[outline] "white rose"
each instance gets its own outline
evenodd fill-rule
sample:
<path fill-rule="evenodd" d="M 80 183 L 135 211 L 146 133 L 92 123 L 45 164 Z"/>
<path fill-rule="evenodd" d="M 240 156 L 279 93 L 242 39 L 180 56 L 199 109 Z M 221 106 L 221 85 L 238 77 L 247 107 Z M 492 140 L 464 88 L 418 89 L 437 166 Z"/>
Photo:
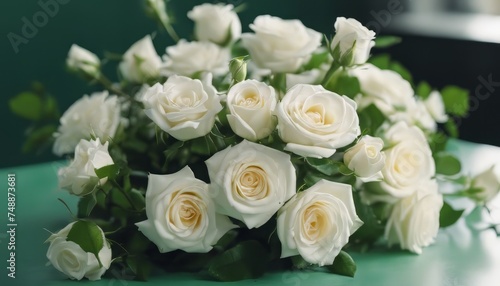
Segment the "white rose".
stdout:
<path fill-rule="evenodd" d="M 472 199 L 479 203 L 487 203 L 493 200 L 497 196 L 500 191 L 500 180 L 499 176 L 495 172 L 495 166 L 492 167 L 475 176 L 472 180 L 471 185 L 472 189 L 478 189 L 481 191 L 472 193 L 470 196 Z"/>
<path fill-rule="evenodd" d="M 74 71 L 81 72 L 89 76 L 96 78 L 100 75 L 100 61 L 98 57 L 93 53 L 75 44 L 73 44 L 70 49 L 66 60 L 66 64 L 68 68 Z"/>
<path fill-rule="evenodd" d="M 188 42 L 184 40 L 181 40 L 174 46 L 167 47 L 165 56 L 164 57 L 165 63 L 162 69 L 162 73 L 167 76 L 174 75 L 174 74 L 192 77 L 196 72 L 210 72 L 216 75 L 223 75 L 229 71 L 228 65 L 230 60 L 230 51 L 215 44 L 210 42 Z"/>
<path fill-rule="evenodd" d="M 150 174 L 146 194 L 146 208 L 147 220 L 140 222 L 136 224 L 141 232 L 156 245 L 161 253 L 168 252 L 179 249 L 193 253 L 205 253 L 211 250 L 220 238 L 229 230 L 235 227 L 227 217 L 216 213 L 216 208 L 209 194 L 208 185 L 202 181 L 195 178 L 193 172 L 188 166 L 175 173 L 167 175 L 156 175 Z"/>
<path fill-rule="evenodd" d="M 236 146 L 227 148 L 215 154 L 206 161 L 211 184 L 211 191 L 217 206 L 217 211 L 244 222 L 248 228 L 258 228 L 267 222 L 285 202 L 295 194 L 296 174 L 289 155 L 271 148 L 244 140 Z"/>
<path fill-rule="evenodd" d="M 288 91 L 277 107 L 278 125 L 279 135 L 284 142 L 288 143 L 284 149 L 305 157 L 314 157 L 318 158 L 329 157 L 335 153 L 336 149 L 343 147 L 353 142 L 360 133 L 359 120 L 356 110 L 356 103 L 352 100 L 345 96 L 341 96 L 325 89 L 321 86 L 317 85 L 311 85 L 299 84 Z"/>
<path fill-rule="evenodd" d="M 121 107 L 117 96 L 109 95 L 107 91 L 93 93 L 89 96 L 85 95 L 66 110 L 60 119 L 60 125 L 55 135 L 55 141 L 53 147 L 53 152 L 59 156 L 73 152 L 76 146 L 81 139 L 90 139 L 92 136 L 97 137 L 104 141 L 107 141 L 114 137 L 120 125 L 124 120 L 121 116 Z"/>
<path fill-rule="evenodd" d="M 211 74 L 206 77 L 202 81 L 181 76 L 170 76 L 164 84 L 157 83 L 153 86 L 149 88 L 143 96 L 143 101 L 146 115 L 158 125 L 163 130 L 175 138 L 183 141 L 204 136 L 210 132 L 215 122 L 216 115 L 222 108 L 216 89 L 211 85 Z"/>
<path fill-rule="evenodd" d="M 276 94 L 273 87 L 269 86 L 264 83 L 253 80 L 246 80 L 235 85 L 230 89 L 227 95 L 227 106 L 229 110 L 227 117 L 229 123 L 234 133 L 241 137 L 251 141 L 256 141 L 270 135 L 275 128 L 276 124 L 273 114 L 277 101 Z"/>
<path fill-rule="evenodd" d="M 99 266 L 99 263 L 94 254 L 85 252 L 79 245 L 72 241 L 66 241 L 67 237 L 74 223 L 71 223 L 57 233 L 51 235 L 47 241 L 50 245 L 46 255 L 52 265 L 59 271 L 63 273 L 71 279 L 81 280 L 84 276 L 85 277 L 92 281 L 99 280 L 110 266 L 112 259 L 112 254 L 110 245 L 106 240 L 104 234 L 100 228 L 104 241 L 103 248 L 97 253 L 103 266 Z"/>
<path fill-rule="evenodd" d="M 155 78 L 159 77 L 162 62 L 154 47 L 151 37 L 148 35 L 143 38 L 132 45 L 125 53 L 122 61 L 119 65 L 119 71 L 126 80 L 136 83 L 143 83 Z"/>
<path fill-rule="evenodd" d="M 434 119 L 435 121 L 439 123 L 443 123 L 447 121 L 448 117 L 445 111 L 445 108 L 443 100 L 441 94 L 437 91 L 432 91 L 428 97 L 428 98 L 424 100 L 424 102 L 425 106 L 430 114 Z"/>
<path fill-rule="evenodd" d="M 275 73 L 286 72 L 295 72 L 304 64 L 309 60 L 311 55 L 321 44 L 322 35 L 314 30 L 307 28 L 298 20 L 285 20 L 267 15 L 261 15 L 256 18 L 254 23 L 249 26 L 255 33 L 246 33 L 242 35 L 242 44 L 249 52 L 252 59 L 260 68 L 269 69 Z"/>
<path fill-rule="evenodd" d="M 353 46 L 355 44 L 353 55 L 353 61 L 347 65 L 356 65 L 363 64 L 368 60 L 371 48 L 375 45 L 374 38 L 375 40 L 375 32 L 372 31 L 363 26 L 359 21 L 351 18 L 347 19 L 343 17 L 338 17 L 335 23 L 335 28 L 336 32 L 331 43 L 331 47 L 334 51 L 339 45 L 340 52 L 340 56 L 344 56 Z"/>
<path fill-rule="evenodd" d="M 385 228 L 385 236 L 389 244 L 400 244 L 401 249 L 406 249 L 418 254 L 421 254 L 423 248 L 433 243 L 439 229 L 439 223 L 440 211 L 443 205 L 443 200 L 442 195 L 438 193 L 438 183 L 434 180 L 428 180 L 415 185 L 416 191 L 412 195 L 400 200 L 394 205 Z"/>
<path fill-rule="evenodd" d="M 385 195 L 388 195 L 388 199 L 393 198 L 403 198 L 411 195 L 416 191 L 415 186 L 419 185 L 422 181 L 430 180 L 435 174 L 435 164 L 433 159 L 431 150 L 423 132 L 416 126 L 409 126 L 404 122 L 399 122 L 388 129 L 385 133 L 384 138 L 386 142 L 386 146 L 391 146 L 385 152 L 386 156 L 385 165 L 382 172 L 384 178 L 380 185 Z M 381 199 L 384 200 L 382 195 Z"/>
<path fill-rule="evenodd" d="M 349 70 L 349 75 L 356 77 L 359 81 L 362 92 L 362 95 L 356 97 L 355 100 L 358 104 L 360 111 L 372 103 L 383 113 L 388 116 L 389 116 L 395 113 L 399 110 L 406 110 L 406 106 L 411 106 L 411 101 L 413 100 L 414 92 L 409 82 L 405 80 L 396 72 L 389 70 L 382 70 L 370 64 L 366 64 Z"/>
<path fill-rule="evenodd" d="M 356 145 L 347 150 L 344 156 L 344 161 L 349 169 L 353 170 L 356 175 L 362 178 L 368 178 L 376 176 L 381 171 L 385 164 L 385 154 L 382 150 L 384 146 L 384 143 L 382 139 L 365 135 L 356 144 Z"/>
<path fill-rule="evenodd" d="M 310 263 L 322 265 L 331 265 L 343 246 L 347 244 L 350 236 L 364 223 L 357 216 L 352 194 L 352 189 L 350 185 L 321 180 L 310 188 L 296 195 L 279 211 L 277 221 L 277 233 L 282 245 L 282 258 L 300 254 L 303 259 Z"/>
<path fill-rule="evenodd" d="M 210 41 L 220 45 L 226 44 L 238 39 L 240 37 L 242 28 L 241 23 L 237 15 L 233 10 L 233 5 L 214 4 L 204 3 L 204 4 L 196 6 L 187 14 L 189 18 L 195 22 L 194 32 L 198 41 Z"/>
<path fill-rule="evenodd" d="M 427 109 L 424 102 L 418 99 L 419 100 L 413 99 L 408 101 L 404 111 L 397 111 L 393 114 L 389 116 L 389 120 L 395 123 L 401 121 L 405 121 L 408 125 L 417 126 L 422 129 L 427 131 L 436 132 L 437 128 L 437 123 Z"/>
<path fill-rule="evenodd" d="M 82 139 L 75 149 L 74 159 L 69 166 L 61 168 L 58 172 L 59 182 L 59 187 L 66 189 L 72 194 L 79 196 L 84 196 L 92 192 L 97 185 L 106 183 L 107 178 L 98 179 L 94 169 L 99 169 L 106 166 L 115 164 L 108 152 L 108 142 L 102 145 L 99 138 L 98 139 L 89 141 Z"/>

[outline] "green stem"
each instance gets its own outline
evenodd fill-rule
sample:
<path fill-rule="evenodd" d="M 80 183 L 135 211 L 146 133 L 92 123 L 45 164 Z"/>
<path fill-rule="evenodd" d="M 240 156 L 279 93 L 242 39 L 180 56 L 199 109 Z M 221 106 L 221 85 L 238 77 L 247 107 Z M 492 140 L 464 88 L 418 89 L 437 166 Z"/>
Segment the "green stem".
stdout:
<path fill-rule="evenodd" d="M 448 197 L 468 197 L 468 196 L 467 192 L 463 191 L 458 191 L 460 192 L 445 194 L 443 194 L 443 196 Z"/>
<path fill-rule="evenodd" d="M 131 206 L 136 212 L 140 211 L 135 205 L 133 201 L 129 196 L 116 181 L 112 180 L 111 179 L 112 184 L 116 187 L 116 189 L 122 193 L 128 202 Z"/>
<path fill-rule="evenodd" d="M 331 82 L 334 77 L 335 72 L 342 66 L 336 61 L 333 61 L 331 66 L 329 70 L 327 72 L 322 82 L 322 86 L 326 88 L 330 82 Z"/>
<path fill-rule="evenodd" d="M 113 84 L 107 77 L 102 74 L 96 78 L 98 82 L 102 85 L 108 90 L 112 92 L 122 96 L 129 97 L 130 99 L 130 95 L 127 94 L 122 91 L 121 90 L 114 87 Z"/>
<path fill-rule="evenodd" d="M 278 74 L 274 74 L 271 80 L 271 84 L 280 94 L 280 96 L 284 95 L 286 92 L 286 73 L 276 73 Z"/>

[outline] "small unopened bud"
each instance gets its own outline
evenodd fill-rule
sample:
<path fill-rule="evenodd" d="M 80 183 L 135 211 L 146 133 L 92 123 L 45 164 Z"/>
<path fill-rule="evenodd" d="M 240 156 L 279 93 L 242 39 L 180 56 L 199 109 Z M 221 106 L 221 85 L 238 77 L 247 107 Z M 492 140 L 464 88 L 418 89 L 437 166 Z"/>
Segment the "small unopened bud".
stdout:
<path fill-rule="evenodd" d="M 245 59 L 247 57 L 245 56 L 241 57 L 237 57 L 232 59 L 229 64 L 229 69 L 231 73 L 233 81 L 233 84 L 244 81 L 246 79 L 247 73 L 247 63 Z"/>
<path fill-rule="evenodd" d="M 66 60 L 66 64 L 69 69 L 74 72 L 79 73 L 86 77 L 95 78 L 99 77 L 100 71 L 100 60 L 96 55 L 89 51 L 75 44 L 73 44 L 70 49 Z"/>
<path fill-rule="evenodd" d="M 165 0 L 147 0 L 146 3 L 146 11 L 149 16 L 156 20 L 160 22 L 160 24 L 164 25 L 168 24 L 170 20 L 168 16 L 166 7 Z"/>

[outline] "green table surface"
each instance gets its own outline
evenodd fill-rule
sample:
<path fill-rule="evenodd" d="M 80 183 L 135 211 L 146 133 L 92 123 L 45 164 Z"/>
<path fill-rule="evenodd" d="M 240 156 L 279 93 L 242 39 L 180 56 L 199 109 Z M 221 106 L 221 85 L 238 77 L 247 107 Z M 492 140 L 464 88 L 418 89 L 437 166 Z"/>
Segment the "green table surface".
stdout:
<path fill-rule="evenodd" d="M 123 280 L 121 273 L 115 272 L 96 282 L 83 281 L 75 282 L 65 278 L 52 267 L 46 265 L 47 261 L 45 254 L 48 246 L 43 243 L 49 234 L 47 230 L 56 231 L 66 225 L 71 219 L 66 208 L 56 198 L 63 198 L 72 209 L 76 210 L 76 201 L 64 191 L 59 190 L 57 186 L 57 170 L 65 162 L 53 162 L 44 164 L 10 168 L 0 170 L 0 180 L 4 180 L 0 208 L 0 260 L 2 261 L 0 269 L 0 285 L 84 285 L 105 286 L 164 285 L 213 285 L 222 283 L 206 281 L 195 275 L 183 273 L 169 274 L 159 271 L 154 273 L 148 283 Z M 458 286 L 474 285 L 483 286 L 500 286 L 500 239 L 493 230 L 479 231 L 471 230 L 462 219 L 457 225 L 440 231 L 435 244 L 425 249 L 421 256 L 393 249 L 379 247 L 365 254 L 351 253 L 357 263 L 358 269 L 355 279 L 317 272 L 278 272 L 270 273 L 259 279 L 223 284 L 228 285 L 372 285 L 389 286 L 393 285 Z M 500 148 L 458 141 L 452 141 L 448 148 L 464 160 L 464 172 L 474 173 L 500 161 Z M 8 241 L 7 230 L 7 174 L 16 174 L 17 191 L 16 202 L 16 279 L 7 278 Z"/>

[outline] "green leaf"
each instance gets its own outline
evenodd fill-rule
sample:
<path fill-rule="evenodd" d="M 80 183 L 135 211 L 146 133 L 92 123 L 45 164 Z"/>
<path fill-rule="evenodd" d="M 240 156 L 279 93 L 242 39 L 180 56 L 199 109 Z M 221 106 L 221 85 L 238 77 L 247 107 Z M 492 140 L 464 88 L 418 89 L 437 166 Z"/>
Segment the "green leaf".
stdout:
<path fill-rule="evenodd" d="M 43 106 L 41 97 L 34 93 L 30 92 L 23 92 L 10 99 L 9 106 L 12 112 L 17 115 L 23 118 L 36 121 L 42 118 L 43 112 Z"/>
<path fill-rule="evenodd" d="M 78 217 L 88 217 L 97 203 L 97 199 L 95 193 L 93 193 L 85 196 L 80 199 L 78 203 Z"/>
<path fill-rule="evenodd" d="M 212 139 L 209 133 L 208 135 L 198 138 L 191 140 L 191 146 L 190 150 L 194 153 L 200 155 L 209 156 L 215 154 L 218 150 L 213 138 Z"/>
<path fill-rule="evenodd" d="M 455 210 L 446 202 L 444 202 L 443 206 L 440 212 L 440 217 L 439 219 L 440 223 L 440 227 L 443 228 L 450 226 L 457 222 L 462 215 L 464 211 L 465 210 Z"/>
<path fill-rule="evenodd" d="M 233 230 L 230 230 L 223 235 L 214 246 L 214 250 L 215 249 L 218 251 L 222 251 L 227 249 L 233 242 L 238 236 L 238 232 L 236 230 L 232 229 Z"/>
<path fill-rule="evenodd" d="M 148 150 L 150 146 L 147 143 L 136 138 L 127 138 L 127 140 L 124 140 L 122 144 L 123 144 L 123 147 L 137 152 L 138 153 L 144 153 Z"/>
<path fill-rule="evenodd" d="M 402 42 L 402 38 L 395 36 L 380 36 L 375 39 L 375 48 L 387 48 L 400 43 Z"/>
<path fill-rule="evenodd" d="M 347 176 L 353 175 L 354 173 L 353 171 L 348 168 L 345 164 L 341 163 L 339 167 L 339 171 L 342 175 Z"/>
<path fill-rule="evenodd" d="M 357 267 L 354 261 L 351 256 L 347 253 L 343 251 L 341 251 L 335 259 L 332 265 L 326 266 L 327 269 L 332 273 L 345 276 L 354 277 L 357 269 Z"/>
<path fill-rule="evenodd" d="M 100 251 L 104 246 L 104 236 L 101 229 L 95 223 L 87 221 L 80 221 L 75 222 L 68 234 L 67 241 L 71 241 L 77 244 L 86 252 L 94 254 L 100 265 L 102 264 L 98 255 Z"/>
<path fill-rule="evenodd" d="M 434 158 L 436 166 L 436 173 L 445 175 L 450 176 L 454 175 L 460 172 L 461 168 L 461 164 L 459 160 L 454 156 L 448 153 L 446 153 L 442 152 L 435 155 Z"/>
<path fill-rule="evenodd" d="M 335 87 L 333 87 L 334 91 L 341 95 L 345 95 L 349 97 L 349 98 L 353 98 L 361 92 L 360 82 L 359 82 L 358 78 L 350 76 L 349 75 L 345 73 L 341 73 L 341 75 L 337 77 L 337 79 L 335 83 Z"/>
<path fill-rule="evenodd" d="M 390 63 L 391 62 L 390 57 L 388 54 L 379 54 L 381 55 L 374 56 L 369 59 L 368 62 L 372 64 L 381 69 L 389 69 Z"/>
<path fill-rule="evenodd" d="M 219 281 L 236 281 L 246 279 L 258 278 L 264 273 L 267 268 L 268 256 L 268 251 L 257 241 L 251 240 L 249 241 L 243 241 L 234 247 L 227 250 L 214 258 L 208 265 L 208 274 L 215 279 Z"/>
<path fill-rule="evenodd" d="M 417 86 L 416 90 L 416 94 L 421 98 L 425 100 L 426 99 L 427 99 L 432 91 L 432 87 L 427 82 L 423 81 Z"/>
<path fill-rule="evenodd" d="M 386 120 L 385 116 L 373 103 L 362 110 L 358 112 L 359 116 L 361 130 L 365 133 L 371 135 L 375 135 L 376 132 L 382 125 Z"/>
<path fill-rule="evenodd" d="M 98 177 L 98 178 L 102 179 L 107 177 L 108 179 L 112 179 L 116 177 L 117 176 L 119 172 L 119 168 L 117 165 L 113 164 L 112 165 L 108 165 L 98 169 L 95 169 L 95 172 Z"/>
<path fill-rule="evenodd" d="M 442 97 L 445 107 L 446 113 L 459 116 L 464 116 L 468 113 L 469 105 L 469 91 L 461 88 L 457 86 L 446 86 L 441 92 Z"/>
<path fill-rule="evenodd" d="M 142 281 L 147 281 L 151 272 L 152 266 L 150 260 L 146 257 L 138 255 L 139 256 L 131 256 L 126 258 L 126 263 L 132 272 L 136 275 L 135 279 Z"/>
<path fill-rule="evenodd" d="M 43 116 L 48 119 L 52 119 L 56 120 L 59 119 L 60 114 L 59 111 L 57 101 L 55 97 L 51 96 L 46 96 L 45 99 L 43 106 Z"/>
<path fill-rule="evenodd" d="M 45 145 L 46 145 L 52 141 L 54 132 L 58 129 L 55 125 L 46 125 L 36 129 L 28 135 L 26 140 L 22 147 L 22 152 L 26 153 L 38 150 Z"/>
<path fill-rule="evenodd" d="M 429 135 L 429 144 L 431 148 L 433 153 L 437 153 L 445 150 L 448 140 L 448 136 L 442 132 L 436 132 L 438 133 L 433 133 Z"/>
<path fill-rule="evenodd" d="M 385 225 L 381 218 L 383 216 L 384 210 L 380 211 L 382 216 L 377 216 L 374 210 L 379 209 L 378 204 L 370 206 L 362 202 L 359 191 L 353 192 L 353 197 L 357 213 L 359 217 L 363 222 L 363 225 L 351 236 L 349 240 L 353 243 L 359 245 L 371 245 L 377 241 L 384 234 Z M 363 187 L 367 187 L 365 184 Z"/>
<path fill-rule="evenodd" d="M 334 161 L 327 158 L 320 159 L 314 158 L 306 158 L 306 162 L 312 167 L 322 173 L 328 176 L 339 173 L 339 164 L 334 162 Z"/>
<path fill-rule="evenodd" d="M 134 202 L 134 206 L 136 209 L 141 210 L 145 209 L 145 197 L 142 193 L 142 192 L 136 189 L 131 189 L 128 193 L 130 197 L 130 199 Z"/>
<path fill-rule="evenodd" d="M 321 65 L 328 62 L 329 52 L 327 49 L 326 51 L 325 51 L 321 53 L 316 53 L 312 54 L 311 58 L 308 63 L 303 66 L 304 70 L 311 70 L 319 68 Z"/>
<path fill-rule="evenodd" d="M 276 89 L 276 91 L 280 92 L 284 94 L 286 93 L 286 73 L 275 73 L 277 74 L 273 74 L 270 84 Z"/>

